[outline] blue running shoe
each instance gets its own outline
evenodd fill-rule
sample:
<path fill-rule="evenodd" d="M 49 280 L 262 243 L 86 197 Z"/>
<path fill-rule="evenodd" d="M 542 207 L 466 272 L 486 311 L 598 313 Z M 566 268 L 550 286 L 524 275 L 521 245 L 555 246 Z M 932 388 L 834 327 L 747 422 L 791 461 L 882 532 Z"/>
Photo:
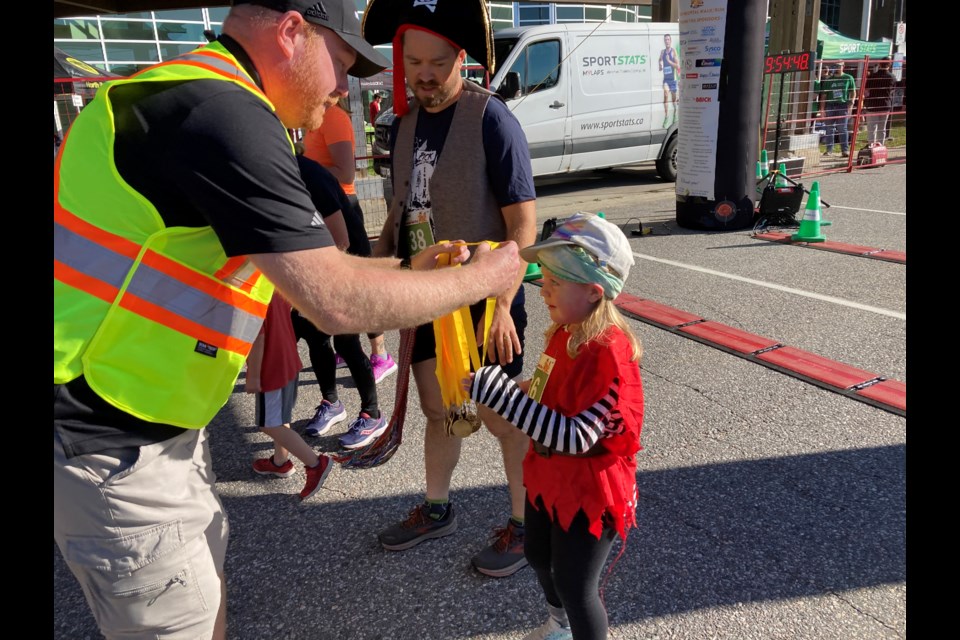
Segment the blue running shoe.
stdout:
<path fill-rule="evenodd" d="M 339 400 L 334 404 L 324 399 L 317 408 L 315 415 L 306 426 L 303 433 L 308 436 L 315 437 L 321 436 L 327 433 L 334 424 L 344 421 L 347 418 L 345 408 Z"/>
<path fill-rule="evenodd" d="M 366 413 L 361 413 L 357 420 L 351 423 L 346 434 L 339 438 L 340 445 L 347 449 L 355 449 L 363 447 L 369 444 L 386 431 L 387 425 L 386 421 L 382 417 L 374 419 Z"/>

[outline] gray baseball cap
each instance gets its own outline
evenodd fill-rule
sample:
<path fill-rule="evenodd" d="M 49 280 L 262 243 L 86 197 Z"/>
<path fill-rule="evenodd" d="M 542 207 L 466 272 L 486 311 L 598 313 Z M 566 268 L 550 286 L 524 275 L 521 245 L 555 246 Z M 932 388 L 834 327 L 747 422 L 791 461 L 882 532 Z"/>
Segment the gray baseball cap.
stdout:
<path fill-rule="evenodd" d="M 283 13 L 291 10 L 301 13 L 307 21 L 333 31 L 358 53 L 355 64 L 348 70 L 348 74 L 356 77 L 365 78 L 373 75 L 390 66 L 391 62 L 363 38 L 360 23 L 353 0 L 233 0 L 232 5 L 251 4 L 261 6 Z"/>

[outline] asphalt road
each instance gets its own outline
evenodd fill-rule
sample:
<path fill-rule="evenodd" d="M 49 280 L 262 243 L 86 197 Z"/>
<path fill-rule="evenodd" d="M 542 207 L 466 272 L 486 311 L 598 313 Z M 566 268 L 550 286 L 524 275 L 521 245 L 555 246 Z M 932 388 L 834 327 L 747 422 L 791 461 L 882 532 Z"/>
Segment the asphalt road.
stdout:
<path fill-rule="evenodd" d="M 647 410 L 639 459 L 639 528 L 630 533 L 623 554 L 610 573 L 604 590 L 613 639 L 882 639 L 906 637 L 906 419 L 642 322 L 630 321 L 645 346 L 643 368 Z M 297 499 L 303 474 L 287 480 L 259 478 L 249 465 L 271 447 L 253 426 L 253 399 L 238 389 L 210 428 L 215 470 L 233 530 L 227 563 L 229 637 L 239 639 L 450 639 L 517 640 L 543 620 L 545 604 L 529 567 L 506 579 L 487 578 L 472 571 L 468 560 L 508 516 L 508 498 L 498 447 L 486 430 L 467 438 L 452 487 L 461 525 L 453 535 L 394 554 L 379 547 L 374 534 L 403 516 L 422 498 L 422 417 L 412 392 L 402 446 L 390 462 L 371 470 L 334 469 L 321 492 L 302 505 Z M 578 210 L 600 211 L 629 230 L 639 222 L 653 232 L 630 240 L 637 259 L 625 291 L 906 383 L 906 265 L 756 240 L 750 230 L 706 233 L 677 226 L 672 185 L 658 181 L 651 166 L 538 182 L 539 217 L 563 217 Z M 827 239 L 906 252 L 906 167 L 901 165 L 821 177 Z M 54 638 L 99 638 L 80 591 L 54 546 Z M 527 375 L 533 370 L 548 320 L 535 285 L 528 284 Z M 303 371 L 294 427 L 301 430 L 320 398 L 310 369 Z M 346 370 L 341 370 L 342 398 L 352 413 L 358 409 L 358 397 Z M 382 408 L 393 410 L 396 375 L 380 384 Z M 314 440 L 320 450 L 336 450 L 336 434 Z M 386 334 L 393 353 L 399 338 Z"/>

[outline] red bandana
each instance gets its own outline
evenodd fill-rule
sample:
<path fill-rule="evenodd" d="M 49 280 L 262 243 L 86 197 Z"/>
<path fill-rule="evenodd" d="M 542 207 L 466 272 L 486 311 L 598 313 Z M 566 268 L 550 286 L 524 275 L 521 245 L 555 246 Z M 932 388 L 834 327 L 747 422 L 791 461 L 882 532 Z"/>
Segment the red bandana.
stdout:
<path fill-rule="evenodd" d="M 395 116 L 401 117 L 410 111 L 406 91 L 406 81 L 403 64 L 403 58 L 402 35 L 409 30 L 420 30 L 442 39 L 459 52 L 463 48 L 448 38 L 427 28 L 411 24 L 403 24 L 398 29 L 393 40 L 393 85 L 394 93 L 393 108 Z"/>

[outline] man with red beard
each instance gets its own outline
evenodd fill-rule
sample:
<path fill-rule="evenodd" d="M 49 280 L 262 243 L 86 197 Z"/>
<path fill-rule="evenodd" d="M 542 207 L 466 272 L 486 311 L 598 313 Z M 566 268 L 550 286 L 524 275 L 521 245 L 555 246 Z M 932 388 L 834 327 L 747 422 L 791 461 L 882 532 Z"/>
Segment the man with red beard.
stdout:
<path fill-rule="evenodd" d="M 395 114 L 391 147 L 394 199 L 373 255 L 414 257 L 438 239 L 461 239 L 468 242 L 514 240 L 521 248 L 532 243 L 536 235 L 535 194 L 528 145 L 519 123 L 499 97 L 461 76 L 467 53 L 494 74 L 493 38 L 485 4 L 482 0 L 371 0 L 364 14 L 364 37 L 372 44 L 393 43 Z M 411 363 L 427 425 L 425 439 L 426 500 L 413 508 L 406 519 L 380 532 L 379 541 L 387 550 L 403 551 L 425 540 L 452 534 L 458 522 L 448 492 L 461 449 L 461 436 L 446 433 L 447 412 L 436 373 L 436 346 L 431 323 L 417 328 Z M 509 576 L 528 564 L 524 556 L 524 502 L 522 463 L 528 445 L 504 419 L 481 405 L 477 414 L 500 444 L 510 496 L 510 516 L 504 526 L 496 527 L 490 543 L 471 558 L 474 569 L 488 576 Z M 489 362 L 500 363 L 511 377 L 520 376 L 526 316 L 522 287 L 526 264 L 516 271 L 513 286 L 498 297 L 484 348 Z M 485 300 L 480 299 L 470 308 L 479 343 L 483 335 Z M 406 87 L 414 94 L 408 102 Z"/>
<path fill-rule="evenodd" d="M 461 269 L 432 270 L 437 257 L 445 251 L 458 263 L 468 258 L 465 248 L 433 246 L 411 264 L 422 273 L 401 270 L 400 261 L 354 257 L 338 251 L 300 176 L 288 129 L 318 127 L 333 96 L 347 95 L 347 75 L 370 76 L 388 65 L 362 38 L 353 0 L 236 0 L 217 41 L 104 86 L 73 123 L 55 163 L 54 224 L 54 538 L 82 588 L 100 629 L 107 638 L 226 638 L 226 601 L 223 571 L 228 535 L 227 517 L 218 497 L 205 428 L 227 401 L 260 328 L 274 288 L 327 334 L 376 332 L 421 324 L 476 300 L 512 288 L 520 264 L 514 244 L 484 254 Z"/>

